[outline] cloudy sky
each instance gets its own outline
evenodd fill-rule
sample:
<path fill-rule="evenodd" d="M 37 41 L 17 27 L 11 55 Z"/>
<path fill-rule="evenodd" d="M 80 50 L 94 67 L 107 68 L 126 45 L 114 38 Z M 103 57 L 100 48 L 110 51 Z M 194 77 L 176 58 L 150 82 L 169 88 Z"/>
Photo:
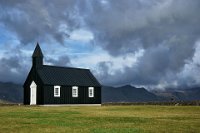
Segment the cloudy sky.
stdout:
<path fill-rule="evenodd" d="M 45 56 L 44 60 L 45 64 L 63 66 L 89 68 L 103 85 L 107 85 L 118 86 L 128 84 L 136 86 L 144 86 L 148 88 L 174 88 L 200 86 L 200 5 L 200 0 L 51 0 L 0 0 L 0 81 L 7 82 L 23 83 L 31 67 L 31 56 L 37 42 L 39 42 Z"/>

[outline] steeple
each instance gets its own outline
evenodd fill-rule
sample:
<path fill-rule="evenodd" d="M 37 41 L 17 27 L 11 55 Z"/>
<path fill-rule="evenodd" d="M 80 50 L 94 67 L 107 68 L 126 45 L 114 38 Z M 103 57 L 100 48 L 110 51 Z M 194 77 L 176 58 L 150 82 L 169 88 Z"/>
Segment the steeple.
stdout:
<path fill-rule="evenodd" d="M 38 68 L 42 66 L 43 64 L 43 56 L 42 51 L 39 45 L 39 44 L 38 42 L 32 56 L 32 63 L 34 64 L 32 64 L 34 68 Z"/>
<path fill-rule="evenodd" d="M 37 44 L 33 54 L 32 57 L 43 57 L 43 54 L 40 47 L 38 41 Z"/>

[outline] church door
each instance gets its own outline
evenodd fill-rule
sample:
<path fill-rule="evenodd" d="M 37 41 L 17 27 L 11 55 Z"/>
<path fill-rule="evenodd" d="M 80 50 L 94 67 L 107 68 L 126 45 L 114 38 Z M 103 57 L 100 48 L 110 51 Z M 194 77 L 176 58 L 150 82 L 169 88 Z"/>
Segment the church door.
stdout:
<path fill-rule="evenodd" d="M 36 105 L 36 100 L 37 94 L 36 96 L 37 92 L 37 86 L 35 82 L 33 80 L 30 86 L 30 105 Z"/>

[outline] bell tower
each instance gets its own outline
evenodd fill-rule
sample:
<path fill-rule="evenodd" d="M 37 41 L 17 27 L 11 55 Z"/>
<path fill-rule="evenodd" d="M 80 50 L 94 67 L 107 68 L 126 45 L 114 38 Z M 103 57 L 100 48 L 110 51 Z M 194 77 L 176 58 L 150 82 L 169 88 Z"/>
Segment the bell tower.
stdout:
<path fill-rule="evenodd" d="M 37 68 L 35 69 L 42 67 L 43 63 L 43 55 L 41 49 L 39 45 L 39 44 L 38 42 L 32 56 L 32 67 Z"/>

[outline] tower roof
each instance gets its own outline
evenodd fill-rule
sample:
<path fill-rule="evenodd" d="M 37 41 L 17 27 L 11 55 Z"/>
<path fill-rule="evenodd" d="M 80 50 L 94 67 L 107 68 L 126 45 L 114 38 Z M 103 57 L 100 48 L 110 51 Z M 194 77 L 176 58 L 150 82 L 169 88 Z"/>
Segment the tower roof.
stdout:
<path fill-rule="evenodd" d="M 39 43 L 37 43 L 36 47 L 32 56 L 33 57 L 43 57 L 43 54 L 41 49 L 39 45 Z"/>

